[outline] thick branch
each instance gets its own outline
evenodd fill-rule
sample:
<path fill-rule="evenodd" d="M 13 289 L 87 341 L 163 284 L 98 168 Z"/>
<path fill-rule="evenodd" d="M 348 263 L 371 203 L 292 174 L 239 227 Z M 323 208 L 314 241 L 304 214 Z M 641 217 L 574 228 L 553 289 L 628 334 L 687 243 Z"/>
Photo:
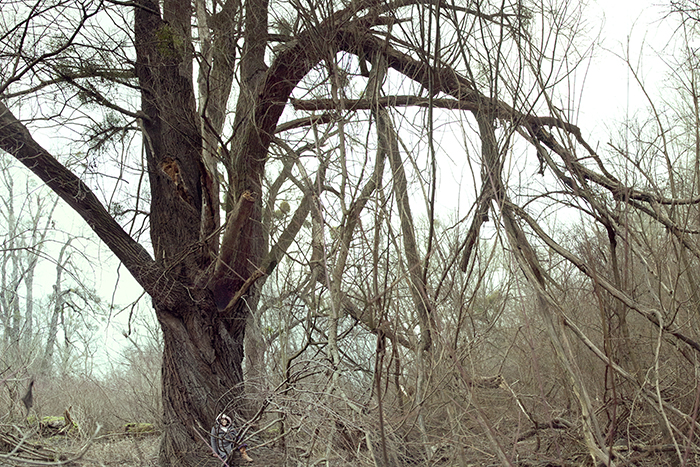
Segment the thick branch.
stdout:
<path fill-rule="evenodd" d="M 217 260 L 213 279 L 213 289 L 216 302 L 219 310 L 230 309 L 234 287 L 241 282 L 240 272 L 236 268 L 235 263 L 241 237 L 251 221 L 251 216 L 256 200 L 253 194 L 247 191 L 242 194 L 234 209 L 229 214 L 222 241 L 220 254 Z M 246 286 L 246 292 L 250 286 Z"/>
<path fill-rule="evenodd" d="M 534 130 L 533 134 L 535 138 L 556 153 L 578 176 L 590 181 L 606 189 L 617 199 L 634 200 L 647 203 L 656 203 L 664 205 L 691 205 L 700 204 L 700 196 L 689 198 L 669 198 L 635 189 L 624 185 L 610 174 L 601 175 L 581 164 L 571 153 L 568 149 L 559 144 L 551 133 L 540 127 Z M 572 132 L 579 142 L 584 141 L 580 137 L 580 129 L 570 124 L 565 130 Z M 597 157 L 594 151 L 584 144 L 591 156 Z M 548 122 L 540 117 L 540 121 Z"/>
<path fill-rule="evenodd" d="M 421 350 L 429 351 L 432 345 L 431 328 L 431 319 L 432 307 L 426 291 L 426 286 L 423 276 L 415 235 L 415 230 L 410 207 L 406 177 L 395 132 L 386 109 L 379 109 L 377 117 L 377 128 L 379 143 L 390 162 L 391 170 L 393 174 L 393 188 L 398 209 L 403 237 L 403 243 L 409 274 L 411 295 L 418 314 L 421 333 Z"/>
<path fill-rule="evenodd" d="M 243 284 L 236 292 L 230 300 L 226 307 L 220 312 L 223 314 L 227 314 L 233 312 L 239 301 L 248 291 L 253 285 L 256 281 L 265 275 L 265 272 L 261 269 L 256 269 L 253 273 Z"/>
<path fill-rule="evenodd" d="M 310 111 L 335 110 L 341 107 L 346 110 L 369 110 L 378 107 L 402 107 L 409 106 L 428 107 L 432 105 L 432 107 L 456 110 L 465 110 L 474 112 L 478 109 L 478 105 L 474 102 L 452 99 L 430 99 L 426 97 L 411 95 L 398 95 L 394 96 L 386 96 L 375 99 L 370 98 L 352 99 L 345 99 L 340 101 L 328 98 L 312 99 L 308 100 L 292 99 L 291 102 L 295 110 Z"/>
<path fill-rule="evenodd" d="M 250 215 L 255 199 L 251 192 L 244 192 L 237 203 L 234 208 L 229 214 L 226 227 L 222 241 L 220 254 L 216 264 L 215 277 L 218 278 L 227 274 L 227 270 L 230 268 L 232 259 L 234 255 L 234 249 L 244 224 L 249 221 Z"/>
<path fill-rule="evenodd" d="M 276 128 L 275 133 L 280 133 L 291 130 L 299 128 L 313 125 L 317 125 L 329 123 L 333 121 L 335 117 L 329 113 L 324 113 L 324 114 L 297 119 L 279 124 Z"/>
<path fill-rule="evenodd" d="M 311 204 L 313 200 L 313 193 L 307 192 L 302 199 L 291 220 L 280 236 L 276 244 L 272 246 L 263 265 L 263 269 L 268 275 L 272 272 L 296 237 L 302 227 L 304 222 L 308 216 L 311 209 Z"/>
<path fill-rule="evenodd" d="M 27 128 L 16 118 L 4 104 L 0 102 L 0 148 L 11 154 L 36 175 L 87 222 L 89 226 L 127 268 L 139 284 L 157 301 L 173 300 L 168 298 L 168 291 L 172 289 L 172 283 L 166 284 L 167 279 L 162 269 L 156 265 L 148 252 L 128 235 L 109 213 L 87 185 L 59 162 L 33 139 Z"/>
<path fill-rule="evenodd" d="M 374 36 L 370 29 L 346 28 L 340 35 L 340 49 L 355 54 L 360 53 L 368 58 L 379 53 L 386 56 L 390 67 L 420 84 L 426 89 L 433 89 L 435 93 L 443 93 L 456 99 L 432 99 L 432 105 L 440 108 L 471 111 L 472 113 L 487 112 L 495 119 L 512 122 L 516 125 L 528 128 L 530 134 L 539 141 L 572 164 L 583 177 L 609 190 L 615 197 L 633 199 L 640 201 L 674 205 L 683 204 L 700 204 L 700 197 L 681 199 L 667 198 L 648 193 L 625 186 L 605 170 L 592 147 L 583 138 L 580 128 L 559 118 L 552 116 L 537 116 L 522 112 L 501 101 L 487 97 L 477 90 L 471 81 L 445 66 L 433 68 L 428 64 L 387 46 L 385 41 Z M 574 136 L 575 140 L 584 147 L 590 156 L 594 158 L 603 171 L 602 175 L 587 168 L 573 158 L 545 127 L 559 128 Z M 429 99 L 415 96 L 389 96 L 374 100 L 369 98 L 343 101 L 343 109 L 370 109 L 374 106 L 429 106 Z M 336 108 L 337 104 L 328 99 L 293 101 L 295 109 L 310 110 L 328 110 Z"/>

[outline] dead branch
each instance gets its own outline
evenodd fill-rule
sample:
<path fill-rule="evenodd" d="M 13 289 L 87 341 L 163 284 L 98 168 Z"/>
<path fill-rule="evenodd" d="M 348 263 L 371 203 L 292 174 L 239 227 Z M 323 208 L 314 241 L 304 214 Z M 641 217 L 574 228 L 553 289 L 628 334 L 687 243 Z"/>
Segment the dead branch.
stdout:
<path fill-rule="evenodd" d="M 261 269 L 256 269 L 251 275 L 244 283 L 236 292 L 231 299 L 228 304 L 222 312 L 223 314 L 230 313 L 234 309 L 241 297 L 247 293 L 250 288 L 257 280 L 265 275 L 265 271 Z"/>
<path fill-rule="evenodd" d="M 216 266 L 214 275 L 216 279 L 220 278 L 228 273 L 231 261 L 234 255 L 233 249 L 244 223 L 248 221 L 255 199 L 251 192 L 247 191 L 242 194 L 234 208 L 229 214 L 221 245 L 221 251 Z"/>
<path fill-rule="evenodd" d="M 101 425 L 98 424 L 95 431 L 91 437 L 83 446 L 79 452 L 70 457 L 66 455 L 35 444 L 26 442 L 28 435 L 20 439 L 8 433 L 0 433 L 0 441 L 10 446 L 14 446 L 13 450 L 9 453 L 5 454 L 0 454 L 0 459 L 21 464 L 43 466 L 53 466 L 70 464 L 83 458 L 96 438 L 101 429 Z M 34 457 L 21 457 L 22 454 Z M 51 460 L 59 458 L 58 462 Z"/>

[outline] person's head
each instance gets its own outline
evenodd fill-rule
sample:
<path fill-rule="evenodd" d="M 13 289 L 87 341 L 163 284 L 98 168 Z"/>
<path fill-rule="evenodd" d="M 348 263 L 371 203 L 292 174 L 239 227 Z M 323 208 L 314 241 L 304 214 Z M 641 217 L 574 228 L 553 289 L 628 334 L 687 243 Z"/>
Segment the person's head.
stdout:
<path fill-rule="evenodd" d="M 219 424 L 223 427 L 228 427 L 231 425 L 231 421 L 230 417 L 224 414 L 221 414 L 218 419 Z"/>

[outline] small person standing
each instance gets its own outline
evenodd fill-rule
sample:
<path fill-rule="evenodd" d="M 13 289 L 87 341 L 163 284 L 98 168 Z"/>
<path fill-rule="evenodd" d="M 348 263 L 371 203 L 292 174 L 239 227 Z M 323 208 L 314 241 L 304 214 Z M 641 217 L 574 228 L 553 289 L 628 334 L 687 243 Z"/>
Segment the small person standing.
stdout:
<path fill-rule="evenodd" d="M 215 424 L 212 428 L 210 441 L 213 452 L 225 462 L 228 460 L 230 455 L 238 441 L 238 436 L 232 426 L 232 421 L 230 417 L 222 413 L 218 417 Z M 248 456 L 246 451 L 247 445 L 243 444 L 235 448 L 240 452 L 242 459 L 248 462 L 252 462 L 254 460 Z"/>

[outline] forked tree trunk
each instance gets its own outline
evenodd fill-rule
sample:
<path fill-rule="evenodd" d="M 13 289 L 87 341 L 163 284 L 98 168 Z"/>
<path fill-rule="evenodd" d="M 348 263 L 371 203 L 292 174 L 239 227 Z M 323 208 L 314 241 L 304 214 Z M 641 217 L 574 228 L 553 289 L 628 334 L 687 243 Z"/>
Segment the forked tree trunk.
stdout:
<path fill-rule="evenodd" d="M 234 263 L 218 268 L 216 247 L 202 238 L 202 210 L 217 204 L 209 201 L 211 176 L 203 162 L 201 124 L 196 108 L 188 43 L 190 11 L 172 2 L 164 4 L 167 23 L 160 15 L 158 1 L 143 0 L 135 10 L 136 73 L 141 87 L 144 137 L 151 191 L 150 231 L 156 262 L 174 282 L 171 291 L 165 288 L 163 297 L 154 298 L 154 307 L 163 332 L 164 346 L 162 374 L 163 396 L 163 435 L 160 454 L 160 465 L 200 465 L 213 457 L 206 457 L 208 432 L 217 414 L 223 410 L 236 411 L 234 405 L 242 390 L 241 370 L 245 316 L 239 307 L 227 307 L 231 295 L 238 289 L 250 266 L 260 263 L 255 249 L 243 248 L 248 255 L 240 269 Z M 255 231 L 225 245 L 235 251 L 235 246 L 255 239 Z M 249 223 L 244 223 L 241 230 L 250 231 Z M 226 288 L 217 287 L 222 281 Z M 220 270 L 226 271 L 214 278 Z M 231 278 L 230 269 L 236 272 Z"/>

